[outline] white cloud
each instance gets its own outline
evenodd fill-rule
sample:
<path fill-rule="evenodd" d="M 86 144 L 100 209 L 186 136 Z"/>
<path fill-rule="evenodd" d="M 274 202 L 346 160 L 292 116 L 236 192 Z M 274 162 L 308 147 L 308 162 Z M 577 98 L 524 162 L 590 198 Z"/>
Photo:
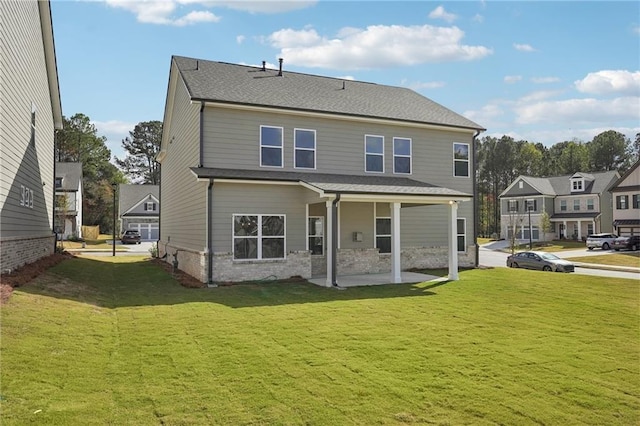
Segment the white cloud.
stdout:
<path fill-rule="evenodd" d="M 435 89 L 445 87 L 446 83 L 442 81 L 422 82 L 410 82 L 405 79 L 401 81 L 401 85 L 410 89 L 416 91 L 424 89 Z"/>
<path fill-rule="evenodd" d="M 546 91 L 536 91 L 528 94 L 519 99 L 518 102 L 522 104 L 530 102 L 536 102 L 552 98 L 562 93 L 562 91 L 555 91 L 550 90 Z"/>
<path fill-rule="evenodd" d="M 558 82 L 561 80 L 557 77 L 534 77 L 530 80 L 534 83 L 539 84 L 544 84 Z"/>
<path fill-rule="evenodd" d="M 531 45 L 527 44 L 520 44 L 514 43 L 513 45 L 516 50 L 524 52 L 532 52 L 537 51 Z"/>
<path fill-rule="evenodd" d="M 640 95 L 640 71 L 632 72 L 624 70 L 604 70 L 599 72 L 589 73 L 583 80 L 578 80 L 574 83 L 577 90 L 584 93 L 603 95 L 613 93 L 629 95 Z"/>
<path fill-rule="evenodd" d="M 441 19 L 449 23 L 454 22 L 457 18 L 458 17 L 454 14 L 446 12 L 443 6 L 439 6 L 428 14 L 429 18 L 434 19 Z"/>
<path fill-rule="evenodd" d="M 484 16 L 479 14 L 476 14 L 472 19 L 473 22 L 477 22 L 480 23 L 484 22 Z"/>
<path fill-rule="evenodd" d="M 181 3 L 199 3 L 211 7 L 223 7 L 234 10 L 242 11 L 254 14 L 273 14 L 284 13 L 311 7 L 318 3 L 316 0 L 230 0 L 226 1 L 204 0 L 177 0 Z"/>
<path fill-rule="evenodd" d="M 238 44 L 242 44 L 246 38 L 244 35 L 238 35 L 236 38 L 237 45 Z"/>
<path fill-rule="evenodd" d="M 640 97 L 623 97 L 609 100 L 595 99 L 593 98 L 538 102 L 520 105 L 515 108 L 516 122 L 522 124 L 530 124 L 541 123 L 552 124 L 561 122 L 572 123 L 602 123 L 619 122 L 625 120 L 640 120 Z"/>
<path fill-rule="evenodd" d="M 191 11 L 178 18 L 174 18 L 177 8 L 178 2 L 174 1 L 152 0 L 147 1 L 131 0 L 105 0 L 107 5 L 116 8 L 120 8 L 126 10 L 135 14 L 138 21 L 142 23 L 147 23 L 163 25 L 185 26 L 205 22 L 218 22 L 221 18 L 208 11 Z"/>
<path fill-rule="evenodd" d="M 130 123 L 117 120 L 111 120 L 107 121 L 92 121 L 96 128 L 98 136 L 103 136 L 107 138 L 106 145 L 111 151 L 112 155 L 120 158 L 124 157 L 126 153 L 121 144 L 123 139 L 129 136 L 129 132 L 134 130 L 137 123 Z"/>
<path fill-rule="evenodd" d="M 335 78 L 345 80 L 351 81 L 353 81 L 355 80 L 354 76 L 348 75 L 344 75 L 346 76 L 339 76 Z"/>
<path fill-rule="evenodd" d="M 483 58 L 493 53 L 492 49 L 482 46 L 471 46 L 460 44 L 465 33 L 456 27 L 445 28 L 426 25 L 421 26 L 377 25 L 363 29 L 349 28 L 341 30 L 338 36 L 331 38 L 319 35 L 314 29 L 295 30 L 291 29 L 283 29 L 274 33 L 265 39 L 274 46 L 281 49 L 279 56 L 285 58 L 288 63 L 300 66 L 336 69 L 350 69 L 379 68 L 451 61 L 469 61 Z"/>
<path fill-rule="evenodd" d="M 505 83 L 509 84 L 513 84 L 517 82 L 522 80 L 522 76 L 505 76 L 503 80 Z"/>

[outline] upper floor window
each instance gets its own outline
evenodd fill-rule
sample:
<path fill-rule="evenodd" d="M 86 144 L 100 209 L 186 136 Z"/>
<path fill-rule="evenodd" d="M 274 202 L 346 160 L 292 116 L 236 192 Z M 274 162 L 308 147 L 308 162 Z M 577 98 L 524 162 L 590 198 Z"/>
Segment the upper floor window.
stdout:
<path fill-rule="evenodd" d="M 294 129 L 294 167 L 299 168 L 316 169 L 316 134 L 315 130 L 298 129 Z"/>
<path fill-rule="evenodd" d="M 470 158 L 469 155 L 469 144 L 463 143 L 453 143 L 454 169 L 454 177 L 469 177 Z"/>
<path fill-rule="evenodd" d="M 628 195 L 622 195 L 620 196 L 616 196 L 616 208 L 619 210 L 623 210 L 628 209 Z"/>
<path fill-rule="evenodd" d="M 584 184 L 584 180 L 582 179 L 572 179 L 572 192 L 576 192 L 583 191 Z"/>
<path fill-rule="evenodd" d="M 536 211 L 537 209 L 537 200 L 535 199 L 527 199 L 526 202 L 526 207 L 527 211 Z"/>
<path fill-rule="evenodd" d="M 594 210 L 594 200 L 592 199 L 587 199 L 587 210 Z"/>
<path fill-rule="evenodd" d="M 560 203 L 560 211 L 567 211 L 567 201 L 565 200 L 561 200 Z"/>
<path fill-rule="evenodd" d="M 62 186 L 62 178 L 60 177 L 56 177 L 55 180 L 55 188 L 61 188 Z"/>
<path fill-rule="evenodd" d="M 283 127 L 260 126 L 260 165 L 266 167 L 283 167 Z"/>
<path fill-rule="evenodd" d="M 412 160 L 412 140 L 408 138 L 394 138 L 393 141 L 394 169 L 394 173 L 401 174 L 411 174 L 412 166 L 411 164 Z"/>
<path fill-rule="evenodd" d="M 580 200 L 578 199 L 574 199 L 573 202 L 573 210 L 575 211 L 579 211 L 580 209 Z"/>
<path fill-rule="evenodd" d="M 35 103 L 32 102 L 31 115 L 31 126 L 30 141 L 30 145 L 35 148 L 35 144 L 36 120 L 36 107 Z"/>
<path fill-rule="evenodd" d="M 156 209 L 156 203 L 154 202 L 145 202 L 144 209 L 146 211 L 155 211 Z"/>
<path fill-rule="evenodd" d="M 518 212 L 518 200 L 508 200 L 508 212 Z"/>
<path fill-rule="evenodd" d="M 634 194 L 632 197 L 632 208 L 635 209 L 640 209 L 640 194 Z"/>
<path fill-rule="evenodd" d="M 365 135 L 365 172 L 377 172 L 384 173 L 384 136 Z"/>

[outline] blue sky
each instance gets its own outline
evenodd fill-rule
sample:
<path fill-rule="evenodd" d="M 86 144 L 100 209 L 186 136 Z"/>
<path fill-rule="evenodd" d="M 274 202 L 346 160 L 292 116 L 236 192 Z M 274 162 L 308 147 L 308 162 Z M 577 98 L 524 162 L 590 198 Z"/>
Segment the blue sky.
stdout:
<path fill-rule="evenodd" d="M 548 145 L 567 140 L 589 141 L 600 132 L 613 128 L 633 140 L 640 129 L 640 2 L 550 1 L 525 2 L 335 1 L 237 1 L 191 0 L 137 1 L 121 0 L 84 1 L 52 0 L 51 4 L 63 114 L 68 117 L 80 112 L 91 118 L 114 155 L 125 156 L 120 143 L 139 121 L 162 120 L 171 55 L 254 65 L 264 60 L 274 68 L 282 56 L 285 71 L 294 71 L 411 88 L 421 94 L 477 122 L 488 130 L 482 135 L 512 137 Z"/>

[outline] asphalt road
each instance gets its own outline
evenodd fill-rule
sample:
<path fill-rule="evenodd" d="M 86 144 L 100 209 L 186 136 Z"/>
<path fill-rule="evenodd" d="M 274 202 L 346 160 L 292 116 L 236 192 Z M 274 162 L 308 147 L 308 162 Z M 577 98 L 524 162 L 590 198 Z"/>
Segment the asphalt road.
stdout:
<path fill-rule="evenodd" d="M 499 244 L 491 244 L 480 247 L 479 258 L 480 265 L 494 267 L 506 267 L 506 261 L 508 253 L 490 249 L 492 248 L 496 249 L 502 246 Z M 608 277 L 624 278 L 640 280 L 640 273 L 616 271 L 590 268 L 576 267 L 574 274 Z M 594 250 L 590 251 L 586 249 L 558 252 L 554 252 L 558 257 L 565 258 L 583 256 L 590 256 L 616 253 L 613 251 Z"/>

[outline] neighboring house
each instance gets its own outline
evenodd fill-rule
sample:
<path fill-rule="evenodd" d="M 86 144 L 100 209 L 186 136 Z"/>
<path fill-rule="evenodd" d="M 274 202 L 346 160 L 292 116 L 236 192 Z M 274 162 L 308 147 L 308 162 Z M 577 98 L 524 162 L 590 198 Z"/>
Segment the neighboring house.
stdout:
<path fill-rule="evenodd" d="M 160 153 L 162 213 L 160 219 L 159 255 L 178 262 L 178 267 L 206 283 L 292 277 L 326 277 L 326 286 L 338 285 L 339 275 L 390 272 L 390 282 L 401 282 L 401 271 L 411 268 L 448 267 L 450 280 L 458 277 L 458 265 L 476 266 L 477 254 L 474 210 L 475 138 L 484 128 L 409 89 L 284 71 L 271 69 L 179 57 L 172 57 Z"/>
<path fill-rule="evenodd" d="M 10 270 L 52 254 L 55 249 L 55 236 L 53 230 L 54 212 L 54 149 L 55 131 L 62 128 L 62 116 L 50 6 L 48 1 L 5 1 L 0 1 L 0 50 L 2 83 L 0 89 L 0 259 L 2 271 Z"/>
<path fill-rule="evenodd" d="M 536 241 L 567 238 L 581 240 L 591 233 L 612 232 L 612 220 L 611 195 L 608 190 L 619 177 L 617 170 L 593 173 L 577 173 L 570 175 L 544 178 L 520 176 L 511 183 L 500 195 L 501 215 L 501 238 L 511 239 L 512 235 L 517 239 L 530 240 Z M 550 216 L 551 230 L 547 235 L 542 235 L 541 217 L 544 211 Z"/>
<path fill-rule="evenodd" d="M 620 178 L 610 189 L 613 196 L 613 225 L 617 234 L 622 235 L 640 235 L 640 159 L 624 174 Z"/>
<path fill-rule="evenodd" d="M 56 212 L 55 225 L 55 231 L 58 235 L 58 238 L 66 239 L 73 238 L 82 238 L 82 211 L 83 201 L 82 197 L 83 193 L 82 188 L 82 164 L 69 162 L 56 162 L 55 180 L 56 198 L 55 208 Z"/>
<path fill-rule="evenodd" d="M 159 185 L 120 184 L 118 199 L 120 226 L 122 232 L 128 229 L 133 229 L 139 231 L 143 240 L 148 241 L 157 241 L 158 239 L 160 206 L 159 201 Z"/>

